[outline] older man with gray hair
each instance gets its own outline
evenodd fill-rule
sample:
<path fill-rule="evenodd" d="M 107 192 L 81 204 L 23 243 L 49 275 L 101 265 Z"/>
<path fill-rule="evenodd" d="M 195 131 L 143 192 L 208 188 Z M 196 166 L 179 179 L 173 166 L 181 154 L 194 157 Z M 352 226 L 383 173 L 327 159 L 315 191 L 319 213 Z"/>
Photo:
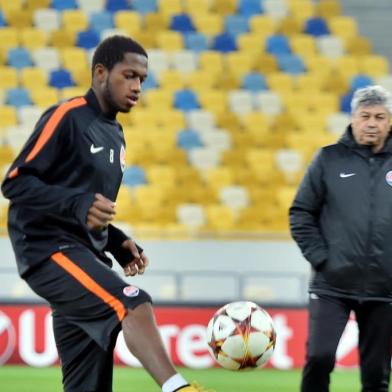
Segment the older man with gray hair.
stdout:
<path fill-rule="evenodd" d="M 301 392 L 329 392 L 330 375 L 334 368 L 337 347 L 352 310 L 356 316 L 359 332 L 360 373 L 363 392 L 388 392 L 391 364 L 392 302 L 392 140 L 390 132 L 390 124 L 392 109 L 392 95 L 381 86 L 369 86 L 356 91 L 351 102 L 352 114 L 351 122 L 339 141 L 335 144 L 322 148 L 315 157 L 303 179 L 290 209 L 290 225 L 292 235 L 312 269 L 309 290 L 309 330 L 306 361 L 302 377 Z"/>

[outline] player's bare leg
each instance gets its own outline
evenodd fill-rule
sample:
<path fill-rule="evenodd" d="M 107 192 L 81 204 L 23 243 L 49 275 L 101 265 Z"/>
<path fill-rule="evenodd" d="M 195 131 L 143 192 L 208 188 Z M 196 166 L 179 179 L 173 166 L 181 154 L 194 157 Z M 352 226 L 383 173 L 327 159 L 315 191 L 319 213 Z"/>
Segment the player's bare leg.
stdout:
<path fill-rule="evenodd" d="M 134 310 L 129 309 L 127 315 L 122 323 L 124 338 L 128 348 L 131 351 L 160 386 L 168 379 L 172 376 L 177 373 L 166 352 L 160 335 L 158 329 L 152 307 L 150 303 L 145 303 L 138 306 Z"/>

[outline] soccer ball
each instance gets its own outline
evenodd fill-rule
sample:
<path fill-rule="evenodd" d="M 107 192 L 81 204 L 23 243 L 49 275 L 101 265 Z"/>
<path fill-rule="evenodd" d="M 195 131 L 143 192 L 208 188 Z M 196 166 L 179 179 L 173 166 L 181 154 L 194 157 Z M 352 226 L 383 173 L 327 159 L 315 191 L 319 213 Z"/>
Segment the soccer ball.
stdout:
<path fill-rule="evenodd" d="M 208 349 L 219 365 L 227 369 L 234 370 L 238 370 L 256 368 L 265 365 L 273 353 L 276 341 L 276 334 L 272 319 L 268 313 L 259 306 L 252 302 L 246 301 L 228 303 L 218 310 L 210 320 L 207 329 L 207 337 Z"/>

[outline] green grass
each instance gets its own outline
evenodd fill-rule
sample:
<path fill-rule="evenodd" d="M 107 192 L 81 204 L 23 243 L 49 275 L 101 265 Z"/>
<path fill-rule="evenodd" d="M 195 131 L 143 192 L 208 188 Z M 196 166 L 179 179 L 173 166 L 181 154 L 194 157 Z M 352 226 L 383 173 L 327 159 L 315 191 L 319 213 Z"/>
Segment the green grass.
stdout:
<path fill-rule="evenodd" d="M 300 370 L 283 371 L 268 369 L 263 369 L 245 372 L 232 372 L 221 369 L 198 370 L 184 369 L 178 369 L 190 381 L 197 381 L 206 387 L 212 388 L 219 392 L 299 392 Z M 38 369 L 22 366 L 0 366 L 0 392 L 62 392 L 60 368 L 56 367 Z M 160 390 L 144 370 L 121 367 L 115 367 L 113 392 L 159 392 Z M 354 392 L 360 390 L 357 371 L 334 371 L 332 379 L 331 392 Z"/>

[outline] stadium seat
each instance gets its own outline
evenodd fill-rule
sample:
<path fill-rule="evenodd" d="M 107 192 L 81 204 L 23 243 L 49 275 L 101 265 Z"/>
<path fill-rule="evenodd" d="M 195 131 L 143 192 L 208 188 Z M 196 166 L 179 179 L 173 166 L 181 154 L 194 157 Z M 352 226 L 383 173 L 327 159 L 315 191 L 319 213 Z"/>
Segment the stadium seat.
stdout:
<path fill-rule="evenodd" d="M 194 91 L 188 89 L 184 89 L 175 92 L 173 100 L 173 106 L 178 109 L 181 110 L 186 111 L 198 109 L 200 106 L 197 96 Z"/>
<path fill-rule="evenodd" d="M 334 59 L 341 57 L 345 52 L 343 41 L 340 37 L 331 35 L 327 36 L 316 37 L 316 43 L 320 53 L 324 56 L 329 58 Z"/>
<path fill-rule="evenodd" d="M 166 17 L 171 18 L 169 17 L 175 14 L 179 14 L 183 12 L 184 11 L 183 6 L 183 4 L 181 0 L 158 0 L 158 9 L 160 13 Z"/>
<path fill-rule="evenodd" d="M 4 105 L 0 106 L 0 113 L 1 123 L 3 127 L 9 127 L 17 125 L 17 112 L 15 107 L 8 105 Z"/>
<path fill-rule="evenodd" d="M 99 44 L 100 40 L 100 38 L 98 34 L 93 30 L 88 30 L 84 31 L 81 31 L 77 33 L 76 41 L 76 45 L 79 47 L 86 49 L 86 50 L 95 48 Z"/>
<path fill-rule="evenodd" d="M 179 50 L 171 53 L 171 58 L 170 63 L 175 69 L 179 71 L 183 74 L 188 74 L 196 70 L 198 65 L 198 60 L 197 56 L 193 51 L 189 50 Z"/>
<path fill-rule="evenodd" d="M 372 77 L 377 77 L 387 75 L 389 72 L 389 64 L 387 58 L 381 55 L 375 55 L 370 54 L 370 55 L 361 56 L 359 63 L 359 68 L 360 72 L 368 75 Z"/>
<path fill-rule="evenodd" d="M 224 206 L 228 207 L 234 211 L 234 212 L 238 212 L 239 210 L 248 206 L 250 202 L 248 193 L 245 187 L 237 185 L 230 185 L 224 187 L 220 189 L 219 194 L 219 198 L 221 202 Z"/>
<path fill-rule="evenodd" d="M 286 0 L 263 0 L 263 8 L 265 13 L 273 18 L 278 20 L 283 18 L 287 15 L 289 11 L 288 6 Z"/>
<path fill-rule="evenodd" d="M 195 52 L 202 52 L 208 50 L 208 42 L 207 37 L 203 34 L 199 32 L 189 32 L 184 35 L 184 40 L 185 48 L 191 50 Z"/>
<path fill-rule="evenodd" d="M 343 15 L 339 15 L 328 20 L 328 25 L 331 33 L 345 39 L 352 37 L 355 37 L 359 35 L 357 23 L 355 19 L 349 16 Z"/>
<path fill-rule="evenodd" d="M 76 34 L 74 31 L 60 30 L 55 30 L 57 31 L 52 31 L 50 35 L 50 45 L 56 48 L 71 48 L 75 46 L 76 40 Z"/>
<path fill-rule="evenodd" d="M 297 55 L 291 54 L 284 54 L 282 55 L 278 55 L 277 57 L 279 69 L 284 72 L 292 75 L 296 75 L 304 73 L 306 70 L 304 63 L 301 57 Z"/>
<path fill-rule="evenodd" d="M 221 205 L 208 205 L 206 208 L 207 221 L 207 225 L 208 229 L 212 229 L 218 231 L 229 231 L 233 229 L 235 224 L 235 219 L 233 211 L 228 207 Z"/>
<path fill-rule="evenodd" d="M 6 21 L 3 13 L 0 9 L 0 27 L 2 27 L 6 26 Z"/>
<path fill-rule="evenodd" d="M 244 89 L 254 92 L 255 92 L 268 89 L 268 86 L 265 78 L 262 74 L 255 72 L 251 72 L 249 73 L 244 75 L 242 79 L 241 87 Z"/>
<path fill-rule="evenodd" d="M 193 22 L 191 16 L 185 13 L 181 13 L 183 14 L 176 14 L 171 16 L 171 20 L 169 26 L 171 30 L 183 33 L 195 32 L 195 27 Z"/>
<path fill-rule="evenodd" d="M 38 9 L 34 11 L 33 18 L 33 22 L 36 28 L 41 30 L 51 32 L 49 31 L 59 30 L 61 26 L 60 17 L 60 13 L 54 9 L 50 8 L 44 8 L 42 9 Z"/>
<path fill-rule="evenodd" d="M 157 45 L 157 47 L 167 52 L 171 52 L 181 50 L 184 48 L 184 40 L 182 34 L 178 32 L 174 31 L 167 30 L 161 32 L 158 35 L 156 39 Z"/>
<path fill-rule="evenodd" d="M 27 49 L 23 48 L 12 48 L 8 50 L 7 63 L 8 65 L 17 69 L 28 67 L 33 65 L 32 59 L 30 53 Z"/>
<path fill-rule="evenodd" d="M 18 87 L 18 74 L 16 69 L 12 67 L 6 66 L 0 66 L 0 89 L 3 89 L 14 88 Z"/>
<path fill-rule="evenodd" d="M 330 34 L 330 31 L 327 23 L 325 19 L 321 17 L 313 17 L 308 19 L 305 23 L 304 30 L 305 33 L 316 37 Z"/>
<path fill-rule="evenodd" d="M 131 9 L 130 4 L 127 0 L 106 0 L 106 9 L 109 11 L 114 13 L 115 12 L 125 10 L 129 10 Z"/>
<path fill-rule="evenodd" d="M 239 0 L 237 4 L 237 12 L 241 15 L 248 17 L 255 15 L 260 14 L 263 12 L 262 6 L 262 2 L 259 0 Z"/>
<path fill-rule="evenodd" d="M 192 166 L 201 171 L 204 171 L 214 167 L 218 166 L 220 162 L 221 152 L 213 148 L 200 147 L 198 148 L 194 148 L 189 151 L 188 156 L 189 161 Z"/>
<path fill-rule="evenodd" d="M 227 33 L 217 34 L 213 39 L 213 42 L 211 46 L 212 49 L 221 52 L 225 53 L 235 51 L 237 50 L 237 47 L 236 42 L 234 38 L 231 34 Z"/>
<path fill-rule="evenodd" d="M 244 16 L 240 15 L 229 15 L 225 17 L 224 22 L 224 26 L 225 32 L 229 33 L 230 34 L 234 37 L 238 37 L 240 35 L 248 32 L 249 31 L 249 27 L 248 18 Z"/>
<path fill-rule="evenodd" d="M 93 13 L 98 13 L 103 11 L 105 7 L 105 0 L 76 0 L 77 5 L 79 9 L 80 9 L 88 15 L 92 14 Z"/>
<path fill-rule="evenodd" d="M 113 15 L 111 12 L 103 10 L 104 11 L 95 12 L 91 13 L 89 19 L 89 24 L 90 28 L 98 33 L 100 33 L 104 30 L 106 29 L 110 29 L 114 27 L 113 20 Z"/>
<path fill-rule="evenodd" d="M 19 46 L 19 33 L 18 29 L 11 27 L 3 27 L 1 28 L 0 29 L 0 41 L 2 44 L 1 46 L 5 49 L 17 47 Z"/>
<path fill-rule="evenodd" d="M 58 89 L 61 89 L 65 87 L 69 87 L 74 85 L 74 82 L 71 74 L 68 70 L 61 68 L 60 69 L 51 71 L 49 75 L 49 85 Z"/>
<path fill-rule="evenodd" d="M 297 54 L 305 57 L 310 55 L 312 56 L 316 54 L 317 52 L 317 48 L 315 39 L 311 36 L 304 34 L 295 34 L 290 37 L 290 46 L 295 54 Z"/>
<path fill-rule="evenodd" d="M 158 11 L 157 10 L 157 0 L 133 0 L 131 4 L 132 4 L 132 8 L 142 15 Z"/>
<path fill-rule="evenodd" d="M 206 218 L 204 209 L 202 205 L 192 203 L 192 204 L 186 203 L 188 204 L 182 204 L 178 205 L 176 209 L 176 213 L 177 219 L 179 223 L 184 225 L 190 229 L 196 229 L 204 226 L 206 222 Z"/>
<path fill-rule="evenodd" d="M 197 31 L 209 37 L 213 37 L 222 33 L 224 29 L 223 17 L 219 14 L 203 14 L 201 15 L 194 15 L 193 21 Z"/>
<path fill-rule="evenodd" d="M 145 171 L 142 167 L 134 165 L 126 168 L 123 175 L 123 184 L 127 186 L 132 187 L 147 184 L 147 180 Z"/>
<path fill-rule="evenodd" d="M 328 117 L 326 123 L 326 128 L 330 133 L 338 135 L 342 135 L 349 123 L 351 118 L 349 114 L 341 112 L 337 112 L 335 113 L 331 113 Z"/>
<path fill-rule="evenodd" d="M 19 108 L 20 106 L 24 106 L 29 105 L 33 102 L 31 102 L 31 98 L 28 90 L 24 88 L 15 88 L 7 90 L 5 100 L 5 104 Z"/>
<path fill-rule="evenodd" d="M 120 10 L 115 13 L 113 19 L 114 17 L 114 24 L 116 28 L 123 30 L 127 32 L 132 35 L 141 30 L 142 22 L 142 18 L 140 14 L 134 11 L 126 10 Z"/>
<path fill-rule="evenodd" d="M 187 151 L 197 147 L 203 147 L 203 144 L 200 137 L 199 133 L 191 129 L 184 129 L 177 133 L 177 146 Z"/>
<path fill-rule="evenodd" d="M 208 0 L 184 0 L 183 5 L 184 11 L 185 11 L 189 14 L 193 15 L 200 14 L 206 14 L 210 13 L 210 7 L 212 2 Z"/>
<path fill-rule="evenodd" d="M 20 45 L 25 48 L 31 50 L 44 47 L 47 45 L 48 37 L 47 33 L 45 31 L 34 28 L 24 28 L 20 30 Z"/>
<path fill-rule="evenodd" d="M 293 149 L 285 149 L 287 148 L 277 150 L 275 158 L 277 167 L 283 175 L 287 184 L 297 184 L 303 174 L 304 164 L 305 164 L 303 155 L 297 150 Z"/>
<path fill-rule="evenodd" d="M 29 131 L 31 131 L 31 127 L 35 124 L 37 123 L 43 112 L 44 111 L 40 108 L 36 106 L 32 105 L 26 105 L 28 106 L 23 106 L 19 107 L 17 111 L 17 115 L 18 121 L 22 126 L 29 127 Z"/>
<path fill-rule="evenodd" d="M 205 130 L 200 133 L 200 136 L 203 144 L 206 148 L 210 147 L 219 151 L 219 152 L 223 152 L 230 149 L 232 145 L 230 134 L 225 130 L 214 129 L 216 130 Z"/>
<path fill-rule="evenodd" d="M 238 36 L 236 41 L 238 47 L 238 51 L 244 53 L 250 53 L 254 55 L 258 55 L 264 52 L 264 40 L 258 33 L 254 33 L 252 32 L 250 33 L 246 33 L 239 36 Z"/>
<path fill-rule="evenodd" d="M 254 101 L 253 94 L 247 90 L 231 90 L 228 94 L 228 104 L 230 111 L 239 115 L 243 115 L 252 112 L 254 109 Z"/>
<path fill-rule="evenodd" d="M 266 41 L 266 48 L 265 48 L 268 53 L 275 55 L 287 54 L 291 54 L 290 42 L 289 41 L 287 37 L 279 34 L 274 34 L 276 35 L 269 36 Z"/>
<path fill-rule="evenodd" d="M 65 11 L 71 9 L 76 9 L 77 7 L 76 1 L 74 0 L 52 0 L 51 6 L 56 10 L 59 11 Z"/>
<path fill-rule="evenodd" d="M 30 10 L 24 9 L 13 9 L 6 12 L 7 25 L 18 29 L 19 29 L 32 26 L 32 13 Z"/>
<path fill-rule="evenodd" d="M 45 87 L 47 88 L 34 89 L 30 90 L 30 94 L 32 99 L 33 104 L 41 108 L 42 108 L 46 109 L 52 105 L 57 104 L 59 100 L 59 96 L 57 88 L 49 87 Z"/>
<path fill-rule="evenodd" d="M 356 75 L 351 79 L 350 84 L 351 91 L 354 91 L 360 88 L 363 88 L 369 86 L 374 85 L 374 81 L 370 76 L 358 74 L 359 75 Z"/>
<path fill-rule="evenodd" d="M 49 71 L 60 68 L 60 59 L 58 49 L 50 47 L 46 47 L 44 48 L 40 48 L 33 50 L 32 55 L 34 63 L 36 66 L 44 70 Z"/>
<path fill-rule="evenodd" d="M 89 64 L 86 51 L 82 48 L 74 47 L 69 47 L 60 49 L 61 62 L 62 66 L 68 70 L 72 72 L 75 70 L 85 69 L 89 69 Z"/>
<path fill-rule="evenodd" d="M 272 91 L 263 91 L 256 94 L 255 95 L 254 99 L 256 107 L 258 110 L 267 115 L 276 115 L 282 112 L 283 108 L 282 102 L 280 96 L 276 92 Z"/>
<path fill-rule="evenodd" d="M 331 18 L 342 14 L 342 10 L 341 5 L 339 0 L 325 0 L 320 2 L 316 3 L 315 8 L 316 6 L 315 13 L 318 15 L 326 19 L 327 20 Z"/>
<path fill-rule="evenodd" d="M 186 113 L 186 122 L 188 127 L 197 131 L 203 132 L 205 130 L 211 130 L 215 128 L 215 121 L 213 113 L 209 111 L 202 109 L 195 110 L 191 110 Z"/>

